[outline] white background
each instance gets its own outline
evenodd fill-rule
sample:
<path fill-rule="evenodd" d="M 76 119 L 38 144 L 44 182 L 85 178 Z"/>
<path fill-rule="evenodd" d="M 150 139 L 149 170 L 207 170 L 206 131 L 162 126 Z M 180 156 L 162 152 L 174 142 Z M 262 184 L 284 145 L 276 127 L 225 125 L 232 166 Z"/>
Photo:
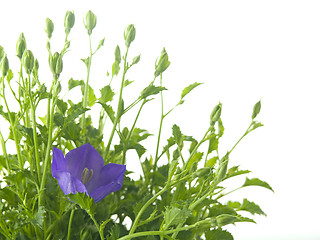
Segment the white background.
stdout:
<path fill-rule="evenodd" d="M 63 46 L 64 36 L 63 20 L 66 10 L 75 10 L 76 24 L 71 33 L 71 52 L 65 56 L 64 71 L 61 77 L 65 83 L 72 75 L 74 79 L 84 79 L 86 75 L 84 64 L 78 59 L 88 57 L 88 40 L 82 19 L 90 8 L 97 16 L 97 25 L 93 32 L 93 45 L 97 45 L 100 39 L 106 37 L 105 46 L 94 56 L 91 83 L 99 96 L 99 89 L 107 83 L 106 72 L 111 70 L 111 65 L 114 59 L 113 52 L 116 45 L 124 52 L 123 31 L 126 25 L 133 23 L 138 31 L 129 54 L 129 59 L 141 53 L 141 61 L 127 76 L 136 82 L 125 90 L 126 98 L 133 98 L 152 80 L 155 60 L 165 46 L 172 64 L 164 74 L 163 82 L 169 90 L 165 94 L 165 102 L 167 110 L 178 101 L 182 88 L 194 82 L 204 82 L 186 98 L 186 102 L 166 119 L 164 134 L 168 136 L 174 123 L 178 124 L 184 134 L 195 136 L 198 140 L 207 129 L 209 115 L 213 107 L 220 101 L 223 105 L 222 117 L 226 130 L 221 145 L 221 153 L 225 152 L 232 147 L 250 123 L 252 107 L 258 100 L 262 98 L 262 108 L 259 118 L 265 126 L 255 131 L 243 140 L 230 156 L 231 164 L 240 164 L 242 169 L 252 169 L 251 177 L 258 177 L 268 182 L 274 189 L 275 193 L 259 188 L 248 188 L 229 196 L 229 199 L 238 200 L 245 198 L 258 203 L 269 216 L 255 218 L 258 224 L 243 223 L 228 229 L 233 233 L 236 240 L 310 240 L 320 240 L 319 219 L 320 214 L 319 205 L 319 168 L 320 100 L 318 83 L 320 75 L 320 1 L 299 0 L 237 1 L 59 1 L 9 1 L 1 2 L 0 27 L 0 43 L 7 53 L 11 67 L 17 75 L 18 59 L 15 55 L 15 45 L 20 33 L 24 31 L 28 47 L 40 61 L 40 81 L 49 82 L 51 75 L 47 64 L 46 35 L 43 29 L 46 16 L 51 18 L 55 24 L 51 47 L 59 52 Z M 159 120 L 159 100 L 149 103 L 138 123 L 138 127 L 149 129 L 152 133 L 156 133 Z M 132 160 L 128 161 L 128 167 L 132 169 L 137 163 L 132 154 Z M 156 140 L 154 136 L 146 145 L 154 146 Z M 244 182 L 240 177 L 234 185 L 239 186 Z M 114 79 L 114 88 L 121 82 Z M 1 131 L 5 131 L 5 125 L 1 124 Z"/>

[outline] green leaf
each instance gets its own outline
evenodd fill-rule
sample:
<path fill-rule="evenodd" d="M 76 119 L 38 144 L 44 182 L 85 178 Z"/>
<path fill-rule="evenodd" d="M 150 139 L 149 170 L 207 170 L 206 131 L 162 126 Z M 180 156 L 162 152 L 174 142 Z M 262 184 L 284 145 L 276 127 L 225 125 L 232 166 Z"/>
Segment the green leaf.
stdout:
<path fill-rule="evenodd" d="M 95 205 L 93 198 L 92 198 L 85 193 L 82 193 L 78 192 L 75 194 L 68 194 L 67 196 L 70 200 L 71 201 L 78 205 L 83 209 L 90 214 L 92 214 L 94 213 Z"/>
<path fill-rule="evenodd" d="M 202 84 L 203 83 L 199 83 L 195 82 L 196 83 L 191 84 L 183 89 L 182 93 L 181 94 L 181 100 L 196 87 Z"/>
<path fill-rule="evenodd" d="M 209 231 L 208 230 L 205 234 L 206 239 L 211 240 L 234 240 L 234 239 L 231 233 L 227 232 L 228 231 L 223 230 L 220 228 L 217 229 Z"/>
<path fill-rule="evenodd" d="M 125 79 L 124 86 L 125 87 L 129 85 L 135 81 L 130 81 L 127 79 L 126 81 Z"/>
<path fill-rule="evenodd" d="M 115 94 L 112 90 L 110 86 L 111 85 L 108 85 L 106 86 L 101 89 L 100 88 L 101 98 L 100 96 L 99 101 L 105 104 L 107 102 L 112 101 Z"/>
<path fill-rule="evenodd" d="M 66 114 L 65 113 L 68 107 L 68 104 L 62 100 L 61 99 L 57 99 L 57 103 L 56 101 L 57 107 L 62 114 Z"/>
<path fill-rule="evenodd" d="M 82 105 L 82 102 L 80 102 L 78 103 L 73 105 L 68 109 L 67 114 L 67 120 L 68 122 L 73 121 L 82 114 L 89 110 L 88 108 L 84 108 Z"/>
<path fill-rule="evenodd" d="M 268 183 L 257 178 L 253 178 L 253 179 L 246 178 L 246 180 L 242 187 L 251 186 L 258 186 L 266 188 L 274 192 L 274 191 Z"/>
<path fill-rule="evenodd" d="M 180 148 L 182 145 L 182 134 L 180 130 L 179 125 L 178 127 L 175 123 L 172 128 L 172 133 L 175 141 Z"/>
<path fill-rule="evenodd" d="M 112 66 L 112 77 L 115 76 L 117 76 L 120 70 L 120 67 L 119 62 L 115 61 Z"/>
<path fill-rule="evenodd" d="M 80 86 L 84 86 L 84 81 L 82 80 L 75 80 L 72 78 L 70 78 L 68 82 L 68 89 L 69 91 L 75 87 Z"/>
<path fill-rule="evenodd" d="M 155 95 L 159 93 L 164 90 L 168 90 L 165 87 L 150 85 L 149 86 L 142 90 L 141 94 L 141 98 L 144 98 L 142 99 L 149 97 L 147 96 Z"/>
<path fill-rule="evenodd" d="M 174 206 L 171 206 L 167 208 L 164 214 L 165 227 L 164 228 L 166 229 L 173 225 L 183 224 L 185 222 L 188 217 L 192 215 L 191 211 L 186 208 L 182 209 L 179 208 Z"/>
<path fill-rule="evenodd" d="M 94 105 L 97 99 L 95 95 L 94 91 L 90 85 L 89 87 L 89 91 L 88 102 L 88 106 L 91 107 Z"/>
<path fill-rule="evenodd" d="M 9 84 L 12 79 L 13 79 L 14 75 L 11 69 L 9 69 L 7 74 L 6 78 L 8 82 Z"/>
<path fill-rule="evenodd" d="M 53 120 L 55 125 L 59 127 L 63 127 L 65 122 L 65 117 L 60 113 L 55 113 L 54 116 Z"/>
<path fill-rule="evenodd" d="M 212 167 L 213 168 L 217 162 L 218 158 L 219 160 L 218 156 L 214 156 L 216 157 L 213 157 L 210 159 L 205 163 L 205 167 Z"/>
<path fill-rule="evenodd" d="M 67 122 L 65 126 L 64 125 L 63 133 L 63 137 L 67 140 L 72 140 L 74 141 L 79 139 L 80 137 L 81 128 L 80 128 L 79 124 L 77 124 L 73 122 Z"/>
<path fill-rule="evenodd" d="M 101 104 L 101 105 L 106 112 L 108 116 L 112 122 L 113 124 L 115 120 L 115 112 L 114 112 L 112 107 L 109 105 L 107 105 L 101 102 L 97 102 L 100 104 Z"/>
<path fill-rule="evenodd" d="M 240 175 L 249 173 L 252 171 L 246 170 L 239 170 L 239 166 L 233 166 L 235 167 L 230 167 L 232 168 L 228 169 L 227 176 L 226 174 L 225 179 Z"/>
<path fill-rule="evenodd" d="M 259 205 L 258 205 L 253 202 L 251 202 L 246 199 L 244 199 L 242 205 L 236 210 L 240 210 L 247 211 L 254 215 L 255 214 L 263 215 L 266 216 L 266 215 L 262 210 Z"/>

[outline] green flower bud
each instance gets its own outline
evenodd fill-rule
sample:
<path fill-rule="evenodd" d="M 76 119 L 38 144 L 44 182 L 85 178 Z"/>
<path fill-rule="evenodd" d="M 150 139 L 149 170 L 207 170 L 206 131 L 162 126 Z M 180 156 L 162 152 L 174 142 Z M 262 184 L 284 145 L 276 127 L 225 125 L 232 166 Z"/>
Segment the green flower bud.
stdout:
<path fill-rule="evenodd" d="M 61 55 L 57 52 L 55 52 L 54 55 L 49 56 L 49 64 L 51 72 L 55 75 L 59 75 L 62 71 L 63 67 L 63 64 Z"/>
<path fill-rule="evenodd" d="M 201 168 L 196 171 L 195 174 L 196 177 L 208 177 L 211 172 L 211 168 L 209 167 L 203 167 L 205 168 Z"/>
<path fill-rule="evenodd" d="M 33 54 L 31 50 L 26 50 L 23 55 L 22 59 L 22 63 L 24 67 L 27 74 L 31 74 L 32 71 L 34 66 L 34 58 Z"/>
<path fill-rule="evenodd" d="M 254 106 L 252 116 L 252 120 L 260 113 L 261 107 L 261 100 L 257 102 Z"/>
<path fill-rule="evenodd" d="M 7 75 L 9 68 L 9 64 L 7 56 L 5 55 L 0 62 L 0 66 L 2 77 L 3 78 Z"/>
<path fill-rule="evenodd" d="M 87 30 L 89 35 L 93 34 L 92 33 L 92 30 L 95 28 L 97 19 L 96 15 L 90 10 L 88 12 L 87 11 L 86 20 L 84 24 Z"/>
<path fill-rule="evenodd" d="M 136 30 L 133 24 L 129 24 L 131 25 L 128 25 L 124 33 L 125 44 L 127 48 L 128 47 L 129 47 L 132 42 L 134 41 L 136 33 Z"/>
<path fill-rule="evenodd" d="M 229 151 L 220 161 L 220 163 L 217 170 L 216 180 L 218 183 L 222 181 L 225 177 L 227 172 L 229 159 Z"/>
<path fill-rule="evenodd" d="M 168 55 L 164 47 L 162 51 L 160 57 L 157 62 L 156 60 L 155 68 L 155 72 L 154 74 L 156 78 L 158 76 L 168 68 L 170 64 L 170 61 L 168 59 Z"/>
<path fill-rule="evenodd" d="M 117 48 L 116 46 L 114 54 L 115 56 L 115 61 L 118 63 L 122 62 L 121 61 L 121 55 L 119 46 L 117 44 Z"/>
<path fill-rule="evenodd" d="M 139 63 L 140 59 L 140 56 L 142 55 L 137 55 L 139 56 L 134 57 L 132 61 L 132 62 L 131 66 L 132 65 Z"/>
<path fill-rule="evenodd" d="M 0 62 L 1 60 L 5 54 L 4 50 L 2 46 L 0 46 Z"/>
<path fill-rule="evenodd" d="M 219 228 L 220 227 L 230 224 L 234 223 L 237 219 L 237 217 L 229 214 L 221 214 L 216 217 L 216 221 Z"/>
<path fill-rule="evenodd" d="M 33 70 L 34 72 L 38 72 L 39 66 L 39 64 L 38 59 L 35 59 L 34 64 Z"/>
<path fill-rule="evenodd" d="M 216 122 L 218 121 L 221 115 L 222 105 L 220 102 L 218 105 L 216 105 L 210 115 L 210 124 L 212 127 L 215 123 Z"/>
<path fill-rule="evenodd" d="M 67 10 L 64 21 L 65 32 L 67 35 L 71 32 L 70 31 L 74 25 L 75 21 L 75 17 L 74 12 L 68 11 Z"/>
<path fill-rule="evenodd" d="M 54 25 L 51 19 L 47 18 L 45 24 L 45 32 L 46 32 L 49 39 L 52 37 L 52 34 L 54 30 Z"/>
<path fill-rule="evenodd" d="M 21 33 L 18 40 L 16 44 L 16 48 L 17 56 L 21 59 L 26 48 L 26 40 L 23 33 Z"/>

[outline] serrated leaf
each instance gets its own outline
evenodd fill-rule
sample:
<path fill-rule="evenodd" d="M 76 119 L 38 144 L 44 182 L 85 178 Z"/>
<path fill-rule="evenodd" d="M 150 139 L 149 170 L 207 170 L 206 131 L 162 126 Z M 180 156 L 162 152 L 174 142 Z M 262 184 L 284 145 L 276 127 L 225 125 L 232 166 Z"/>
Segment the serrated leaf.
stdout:
<path fill-rule="evenodd" d="M 231 233 L 230 233 L 225 230 L 223 230 L 220 228 L 216 229 L 210 231 L 207 231 L 205 234 L 206 239 L 211 240 L 234 240 L 234 239 Z"/>
<path fill-rule="evenodd" d="M 175 141 L 180 148 L 182 144 L 182 134 L 180 130 L 179 125 L 178 127 L 175 123 L 172 128 L 172 134 L 174 138 Z"/>
<path fill-rule="evenodd" d="M 186 208 L 182 209 L 181 209 L 177 207 L 171 206 L 167 208 L 164 214 L 165 228 L 166 229 L 170 227 L 170 226 L 177 225 L 181 223 L 182 224 L 185 222 L 188 217 L 192 215 L 191 211 Z"/>
<path fill-rule="evenodd" d="M 100 96 L 99 101 L 105 104 L 107 102 L 112 101 L 115 94 L 112 90 L 110 86 L 111 85 L 108 85 L 106 86 L 101 89 L 100 88 L 101 98 Z"/>
<path fill-rule="evenodd" d="M 9 69 L 7 73 L 7 74 L 6 78 L 8 83 L 11 83 L 9 82 L 13 79 L 14 75 L 11 69 Z"/>
<path fill-rule="evenodd" d="M 56 106 L 57 104 L 57 107 L 62 114 L 64 114 L 66 111 L 68 107 L 68 104 L 62 100 L 61 99 L 57 99 Z"/>
<path fill-rule="evenodd" d="M 251 186 L 258 186 L 266 188 L 274 192 L 274 191 L 268 183 L 257 178 L 253 178 L 253 179 L 246 178 L 246 180 L 242 187 Z"/>
<path fill-rule="evenodd" d="M 101 105 L 106 112 L 108 116 L 112 122 L 113 124 L 115 120 L 115 113 L 110 105 L 107 105 L 101 102 L 97 102 L 100 104 L 101 104 Z"/>
<path fill-rule="evenodd" d="M 196 83 L 191 84 L 185 88 L 183 90 L 181 94 L 181 100 L 196 87 L 202 84 L 203 83 L 199 83 L 195 82 Z"/>
<path fill-rule="evenodd" d="M 220 157 L 217 156 L 213 157 L 210 159 L 205 163 L 205 167 L 212 167 L 213 168 L 217 162 L 219 158 Z"/>
<path fill-rule="evenodd" d="M 159 93 L 164 90 L 168 90 L 165 87 L 150 85 L 149 86 L 142 90 L 141 94 L 141 98 L 147 98 L 148 96 L 155 95 Z"/>
<path fill-rule="evenodd" d="M 115 76 L 117 76 L 120 70 L 120 66 L 119 62 L 115 61 L 112 66 L 112 77 Z"/>
<path fill-rule="evenodd" d="M 124 86 L 125 87 L 129 85 L 135 81 L 130 81 L 127 79 L 126 81 L 125 79 Z"/>
<path fill-rule="evenodd" d="M 84 81 L 82 80 L 75 80 L 72 78 L 70 78 L 68 82 L 68 89 L 69 91 L 75 87 L 80 86 L 84 86 Z"/>
<path fill-rule="evenodd" d="M 80 102 L 78 103 L 73 105 L 68 109 L 67 114 L 67 119 L 68 123 L 70 121 L 72 122 L 73 121 L 82 114 L 89 110 L 88 108 L 84 108 L 82 105 L 82 102 Z"/>
<path fill-rule="evenodd" d="M 91 107 L 94 105 L 97 99 L 95 95 L 94 91 L 90 85 L 89 87 L 89 91 L 88 102 L 88 106 Z"/>
<path fill-rule="evenodd" d="M 236 210 L 240 210 L 247 211 L 254 215 L 255 214 L 263 215 L 266 216 L 266 215 L 262 210 L 259 205 L 258 205 L 253 202 L 251 202 L 246 199 L 244 199 L 242 205 Z"/>
<path fill-rule="evenodd" d="M 85 193 L 82 193 L 78 192 L 75 194 L 69 194 L 67 195 L 68 199 L 78 205 L 83 209 L 89 213 L 92 214 L 94 213 L 95 205 L 93 198 L 92 198 Z"/>
<path fill-rule="evenodd" d="M 186 169 L 189 170 L 190 170 L 190 169 L 194 164 L 195 169 L 197 167 L 198 163 L 202 158 L 203 156 L 203 152 L 197 152 L 191 157 L 190 161 L 189 161 Z"/>
<path fill-rule="evenodd" d="M 227 175 L 225 176 L 225 180 L 226 179 L 236 176 L 249 173 L 252 171 L 246 170 L 239 170 L 239 166 L 233 166 L 235 167 L 230 167 L 232 168 L 228 169 Z"/>

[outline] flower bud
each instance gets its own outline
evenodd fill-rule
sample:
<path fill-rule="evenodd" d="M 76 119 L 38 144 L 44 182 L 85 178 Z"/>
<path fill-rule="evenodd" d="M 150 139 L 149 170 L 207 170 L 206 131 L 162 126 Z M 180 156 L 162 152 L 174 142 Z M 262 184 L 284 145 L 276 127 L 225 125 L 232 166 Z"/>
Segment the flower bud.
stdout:
<path fill-rule="evenodd" d="M 154 74 L 156 78 L 158 76 L 168 68 L 170 64 L 170 61 L 168 59 L 168 55 L 164 47 L 163 50 L 162 49 L 161 55 L 158 61 L 156 61 L 155 68 L 155 72 Z"/>
<path fill-rule="evenodd" d="M 96 15 L 90 10 L 87 13 L 85 22 L 84 24 L 87 30 L 89 35 L 93 34 L 92 33 L 92 30 L 95 28 L 97 19 Z"/>
<path fill-rule="evenodd" d="M 2 76 L 3 79 L 7 74 L 9 69 L 9 64 L 7 56 L 5 55 L 0 62 L 0 68 Z"/>
<path fill-rule="evenodd" d="M 124 33 L 125 43 L 126 47 L 129 47 L 132 42 L 134 41 L 136 33 L 136 30 L 133 24 L 129 24 L 131 25 L 128 25 Z"/>
<path fill-rule="evenodd" d="M 65 17 L 64 22 L 65 32 L 67 35 L 71 32 L 70 31 L 74 25 L 75 21 L 75 16 L 73 12 L 69 11 L 67 11 Z"/>
<path fill-rule="evenodd" d="M 51 19 L 47 18 L 45 24 L 45 32 L 46 32 L 49 39 L 52 37 L 52 34 L 54 30 L 54 25 Z"/>
<path fill-rule="evenodd" d="M 39 64 L 38 59 L 35 59 L 34 64 L 33 70 L 34 72 L 38 72 L 39 66 Z"/>
<path fill-rule="evenodd" d="M 210 125 L 212 126 L 214 125 L 216 121 L 218 121 L 221 115 L 222 105 L 220 102 L 218 105 L 216 105 L 210 115 Z"/>
<path fill-rule="evenodd" d="M 34 58 L 33 54 L 31 50 L 26 50 L 23 55 L 22 59 L 22 63 L 24 67 L 27 74 L 31 74 L 32 71 L 34 66 Z"/>
<path fill-rule="evenodd" d="M 121 55 L 119 46 L 117 44 L 117 48 L 116 46 L 114 54 L 115 56 L 115 61 L 118 63 L 122 62 L 121 61 Z"/>
<path fill-rule="evenodd" d="M 252 116 L 252 120 L 260 113 L 261 105 L 261 100 L 257 102 L 254 106 Z"/>
<path fill-rule="evenodd" d="M 135 57 L 134 57 L 132 61 L 132 62 L 131 66 L 132 65 L 139 63 L 140 59 L 140 55 L 139 55 Z"/>
<path fill-rule="evenodd" d="M 225 177 L 227 172 L 229 159 L 229 151 L 220 161 L 220 163 L 217 170 L 216 180 L 218 183 L 222 181 Z"/>
<path fill-rule="evenodd" d="M 17 56 L 21 59 L 26 48 L 26 40 L 23 33 L 21 33 L 18 40 L 16 44 L 16 48 Z"/>
<path fill-rule="evenodd" d="M 1 60 L 5 54 L 4 50 L 2 46 L 0 46 L 0 62 Z"/>
<path fill-rule="evenodd" d="M 230 224 L 234 223 L 237 219 L 237 217 L 229 214 L 221 214 L 216 217 L 216 221 L 219 228 L 220 227 Z"/>
<path fill-rule="evenodd" d="M 58 75 L 62 72 L 63 66 L 62 58 L 60 54 L 57 52 L 55 52 L 54 55 L 50 55 L 49 58 L 49 64 L 51 71 L 54 75 Z"/>
<path fill-rule="evenodd" d="M 208 177 L 211 172 L 211 168 L 209 167 L 203 167 L 205 168 L 201 168 L 196 171 L 195 174 L 196 177 Z"/>

